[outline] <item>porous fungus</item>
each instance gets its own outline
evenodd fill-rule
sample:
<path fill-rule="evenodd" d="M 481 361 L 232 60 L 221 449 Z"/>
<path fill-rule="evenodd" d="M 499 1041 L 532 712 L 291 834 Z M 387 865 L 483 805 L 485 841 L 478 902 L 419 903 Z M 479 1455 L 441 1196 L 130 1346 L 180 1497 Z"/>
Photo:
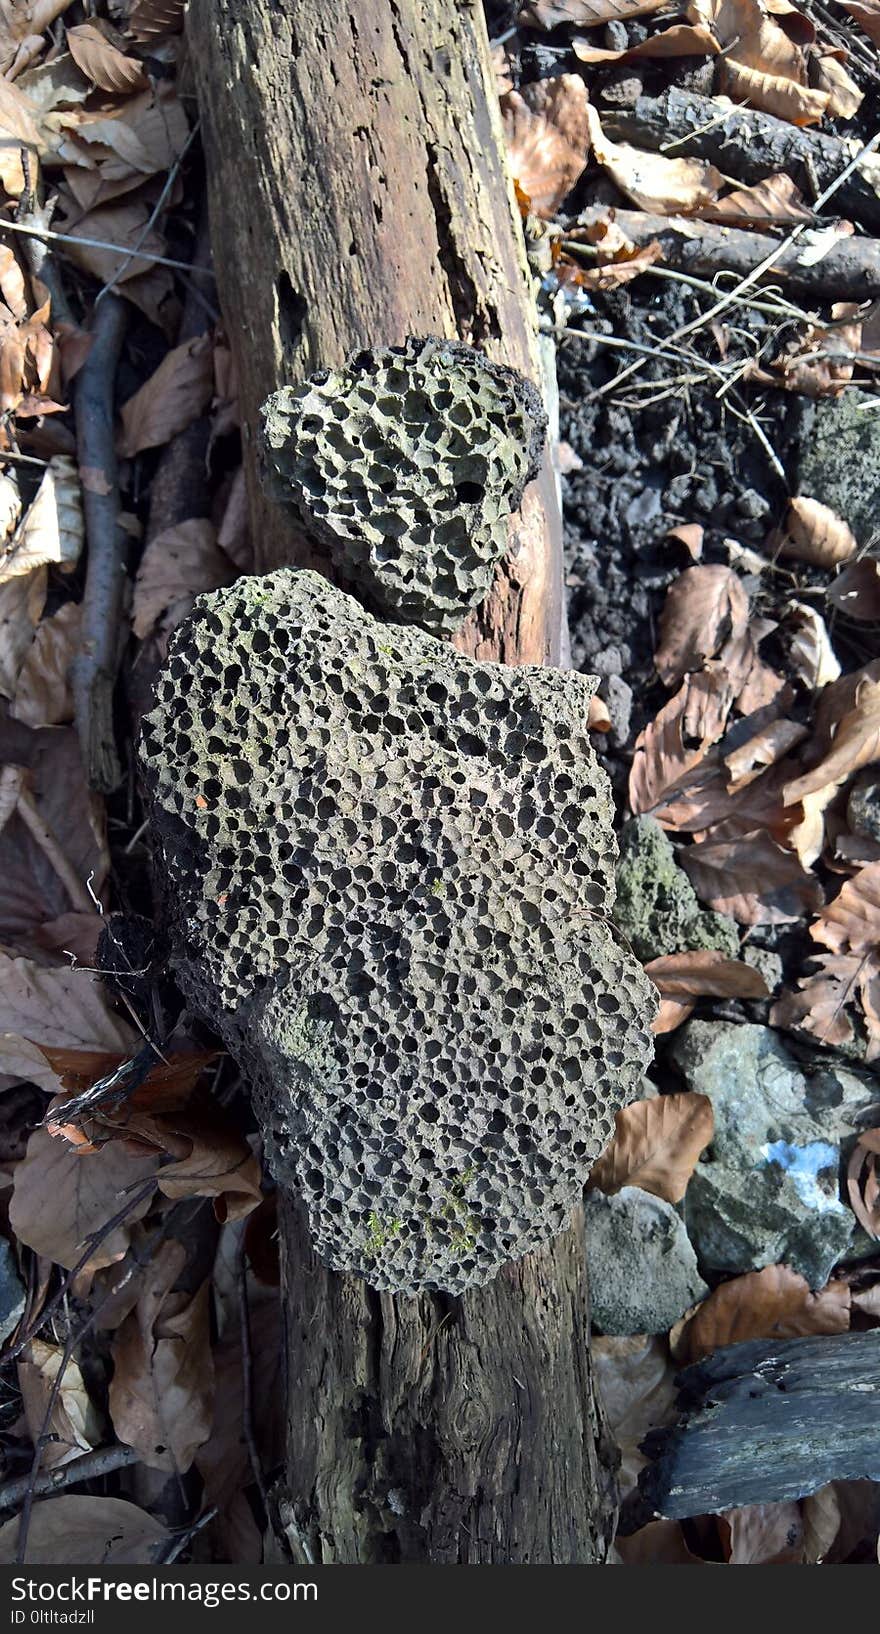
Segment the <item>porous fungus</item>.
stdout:
<path fill-rule="evenodd" d="M 190 999 L 223 1035 L 254 1088 L 269 1160 L 279 1182 L 303 1194 L 317 1252 L 333 1267 L 358 1273 L 379 1289 L 463 1291 L 562 1230 L 622 1105 L 637 1094 L 650 1049 L 651 986 L 607 919 L 613 896 L 615 852 L 610 794 L 585 730 L 592 682 L 574 673 L 477 663 L 417 629 L 381 624 L 316 575 L 285 570 L 205 596 L 175 636 L 143 731 L 142 764 L 153 802 L 158 863 L 179 977 Z"/>
<path fill-rule="evenodd" d="M 440 632 L 457 630 L 470 608 L 484 598 L 507 543 L 507 520 L 539 466 L 547 419 L 537 391 L 514 371 L 494 364 L 467 345 L 433 339 L 411 339 L 401 346 L 357 353 L 342 368 L 315 374 L 303 383 L 274 393 L 264 407 L 263 445 L 272 492 L 291 508 L 307 533 L 326 548 L 342 581 L 383 616 Z"/>

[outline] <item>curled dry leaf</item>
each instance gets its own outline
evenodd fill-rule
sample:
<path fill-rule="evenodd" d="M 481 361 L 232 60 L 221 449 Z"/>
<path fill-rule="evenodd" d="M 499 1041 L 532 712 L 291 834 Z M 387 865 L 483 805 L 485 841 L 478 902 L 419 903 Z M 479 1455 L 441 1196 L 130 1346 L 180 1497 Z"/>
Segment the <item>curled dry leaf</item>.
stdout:
<path fill-rule="evenodd" d="M 833 649 L 825 622 L 817 610 L 803 603 L 792 602 L 787 609 L 785 622 L 792 632 L 788 646 L 788 655 L 798 679 L 811 690 L 819 690 L 840 677 L 841 668 Z"/>
<path fill-rule="evenodd" d="M 850 1156 L 847 1168 L 847 1188 L 850 1204 L 859 1223 L 869 1236 L 880 1239 L 880 1129 L 875 1129 L 860 1135 Z"/>
<path fill-rule="evenodd" d="M 51 458 L 32 502 L 0 557 L 0 586 L 16 576 L 33 573 L 36 568 L 51 565 L 63 572 L 71 572 L 78 560 L 84 543 L 84 527 L 80 486 L 74 461 L 66 455 L 56 455 Z"/>
<path fill-rule="evenodd" d="M 712 747 L 722 737 L 727 711 L 719 707 L 716 677 L 704 672 L 687 676 L 681 688 L 640 734 L 636 742 L 629 782 L 629 802 L 634 815 L 653 813 L 666 804 L 674 795 L 683 793 L 704 774 L 706 760 Z"/>
<path fill-rule="evenodd" d="M 84 1157 L 40 1127 L 30 1135 L 26 1156 L 16 1167 L 9 1221 L 17 1237 L 36 1252 L 69 1269 L 78 1262 L 90 1238 L 101 1232 L 125 1207 L 126 1193 L 132 1194 L 132 1205 L 124 1220 L 101 1238 L 87 1264 L 93 1270 L 122 1258 L 127 1248 L 132 1224 L 146 1213 L 150 1205 L 150 1193 L 134 1202 L 138 1188 L 157 1174 L 157 1159 L 130 1156 L 115 1145 Z"/>
<path fill-rule="evenodd" d="M 685 548 L 692 561 L 698 561 L 702 553 L 705 529 L 702 524 L 693 523 L 677 525 L 667 530 L 666 537 L 681 543 Z"/>
<path fill-rule="evenodd" d="M 871 556 L 866 556 L 845 568 L 830 586 L 827 593 L 827 599 L 838 611 L 859 622 L 876 623 L 880 620 L 880 561 Z"/>
<path fill-rule="evenodd" d="M 739 227 L 761 228 L 765 226 L 809 221 L 813 217 L 799 189 L 789 176 L 783 173 L 772 175 L 749 187 L 737 188 L 715 201 L 700 208 L 697 213 L 701 219 Z"/>
<path fill-rule="evenodd" d="M 146 1566 L 156 1562 L 169 1541 L 169 1534 L 161 1523 L 145 1510 L 123 1499 L 89 1496 L 63 1496 L 35 1503 L 32 1509 L 25 1562 L 32 1565 L 67 1566 Z M 0 1528 L 0 1564 L 13 1566 L 17 1561 L 20 1519 L 17 1514 Z"/>
<path fill-rule="evenodd" d="M 187 0 L 133 0 L 129 11 L 127 29 L 132 38 L 142 43 L 147 43 L 158 39 L 163 36 L 175 34 L 181 31 Z"/>
<path fill-rule="evenodd" d="M 665 1339 L 646 1335 L 611 1337 L 595 1335 L 590 1340 L 590 1350 L 603 1405 L 611 1431 L 621 1451 L 620 1498 L 635 1488 L 639 1472 L 646 1461 L 639 1448 L 648 1431 L 669 1422 L 673 1414 L 676 1394 L 674 1375 Z"/>
<path fill-rule="evenodd" d="M 670 159 L 661 154 L 643 151 L 627 145 L 611 142 L 604 134 L 598 114 L 590 104 L 587 111 L 594 156 L 621 191 L 641 209 L 660 214 L 694 210 L 717 198 L 725 180 L 719 170 L 705 161 L 685 158 Z"/>
<path fill-rule="evenodd" d="M 556 105 L 548 103 L 546 113 L 533 111 L 521 94 L 511 91 L 502 101 L 502 112 L 510 169 L 520 190 L 528 200 L 531 212 L 543 219 L 550 219 L 556 214 L 563 200 L 580 177 L 586 165 L 589 140 L 584 119 L 584 138 L 581 145 L 576 145 L 551 115 Z M 567 89 L 569 103 L 579 96 L 574 86 L 580 87 L 580 100 L 585 114 L 587 102 L 586 85 L 577 75 L 561 76 L 570 84 L 560 89 L 558 100 L 560 118 L 565 118 L 566 112 L 562 96 Z M 573 133 L 576 128 L 569 112 L 568 127 Z"/>
<path fill-rule="evenodd" d="M 796 1501 L 751 1505 L 725 1512 L 718 1517 L 718 1526 L 728 1565 L 761 1565 L 802 1564 L 804 1560 L 804 1530 L 800 1506 Z"/>
<path fill-rule="evenodd" d="M 548 30 L 563 24 L 592 28 L 613 20 L 626 21 L 655 12 L 668 4 L 668 0 L 526 0 L 520 11 L 520 18 L 527 23 Z"/>
<path fill-rule="evenodd" d="M 712 1105 L 708 1097 L 699 1094 L 684 1093 L 660 1096 L 631 1104 L 617 1113 L 615 1135 L 591 1171 L 589 1184 L 608 1194 L 615 1193 L 625 1186 L 636 1186 L 671 1203 L 681 1201 L 700 1155 L 711 1141 L 714 1128 Z"/>
<path fill-rule="evenodd" d="M 570 43 L 577 58 L 587 63 L 624 62 L 641 59 L 661 59 L 685 56 L 717 55 L 719 48 L 716 39 L 704 26 L 674 23 L 670 26 L 650 35 L 636 44 L 620 50 L 595 46 L 588 41 L 574 40 Z"/>
<path fill-rule="evenodd" d="M 73 719 L 73 704 L 69 678 L 70 666 L 78 650 L 81 622 L 81 609 L 77 603 L 68 602 L 52 617 L 41 620 L 18 676 L 11 714 L 17 719 L 32 727 L 61 725 Z"/>
<path fill-rule="evenodd" d="M 812 37 L 812 27 L 808 22 L 805 29 L 790 28 L 793 12 L 787 16 L 788 27 L 781 26 L 756 0 L 692 0 L 687 9 L 688 18 L 709 27 L 722 51 L 717 89 L 737 101 L 743 101 L 760 110 L 801 126 L 817 122 L 828 106 L 829 93 L 807 86 L 806 58 L 793 33 L 800 33 L 804 43 Z"/>
<path fill-rule="evenodd" d="M 213 525 L 205 519 L 192 519 L 177 524 L 153 538 L 146 548 L 136 575 L 133 604 L 133 627 L 136 637 L 145 638 L 164 614 L 163 628 L 167 631 L 188 615 L 197 594 L 231 584 L 237 576 L 236 566 L 217 545 Z"/>
<path fill-rule="evenodd" d="M 831 53 L 811 57 L 809 65 L 810 80 L 814 87 L 829 96 L 827 111 L 829 116 L 844 119 L 853 118 L 864 100 L 864 93 L 850 75 L 841 60 Z"/>
<path fill-rule="evenodd" d="M 87 23 L 67 28 L 67 45 L 77 66 L 97 87 L 110 93 L 123 95 L 149 88 L 149 81 L 142 64 L 136 59 L 126 55 L 115 46 L 96 25 Z"/>
<path fill-rule="evenodd" d="M 753 1339 L 781 1339 L 820 1334 L 834 1334 L 847 1331 L 850 1324 L 850 1291 L 847 1283 L 831 1281 L 817 1293 L 812 1292 L 805 1278 L 786 1265 L 777 1265 L 736 1277 L 714 1289 L 684 1326 L 679 1343 L 683 1359 L 695 1362 L 718 1348 Z"/>
<path fill-rule="evenodd" d="M 829 750 L 817 765 L 800 777 L 786 784 L 782 795 L 787 805 L 830 785 L 839 786 L 855 771 L 877 760 L 880 755 L 880 682 L 864 674 L 857 680 L 853 704 L 839 719 Z M 845 677 L 850 682 L 854 677 Z"/>
<path fill-rule="evenodd" d="M 785 521 L 785 534 L 780 546 L 780 555 L 798 559 L 821 568 L 832 568 L 852 557 L 858 549 L 857 541 L 848 524 L 827 505 L 812 498 L 801 496 L 790 499 Z"/>
<path fill-rule="evenodd" d="M 651 1031 L 656 1036 L 665 1035 L 677 1029 L 692 1015 L 696 1007 L 695 1001 L 664 995 L 661 999 L 658 1010 L 651 1025 Z"/>
<path fill-rule="evenodd" d="M 872 955 L 880 945 L 880 861 L 862 868 L 858 874 L 844 884 L 836 898 L 813 923 L 810 933 L 813 939 L 833 952 L 843 952 Z"/>
<path fill-rule="evenodd" d="M 830 92 L 812 88 L 783 77 L 750 67 L 741 62 L 725 59 L 719 82 L 722 92 L 733 100 L 746 103 L 800 128 L 819 123 L 829 107 Z"/>
<path fill-rule="evenodd" d="M 20 673 L 28 653 L 45 604 L 47 585 L 47 571 L 45 567 L 38 567 L 30 572 L 18 575 L 0 583 L 0 694 L 11 700 L 15 697 Z"/>
<path fill-rule="evenodd" d="M 585 289 L 606 291 L 617 288 L 634 280 L 662 258 L 662 247 L 656 239 L 638 249 L 620 235 L 621 243 L 614 234 L 615 244 L 613 251 L 603 243 L 598 250 L 596 266 L 585 267 L 576 262 L 554 245 L 554 264 L 560 283 L 573 284 Z M 594 229 L 590 228 L 588 236 L 594 239 Z"/>
<path fill-rule="evenodd" d="M 651 961 L 643 967 L 663 996 L 684 997 L 715 996 L 755 999 L 769 996 L 766 982 L 760 971 L 743 961 L 732 959 L 715 950 L 700 950 L 661 956 Z"/>
<path fill-rule="evenodd" d="M 807 728 L 800 723 L 776 717 L 752 736 L 722 755 L 732 792 L 745 787 L 778 761 L 809 734 Z"/>
<path fill-rule="evenodd" d="M 680 1522 L 658 1518 L 628 1536 L 618 1536 L 613 1547 L 613 1563 L 641 1566 L 666 1565 L 704 1565 L 708 1563 L 689 1549 Z"/>
<path fill-rule="evenodd" d="M 206 1442 L 211 1431 L 214 1375 L 209 1329 L 209 1283 L 206 1279 L 194 1296 L 172 1291 L 187 1259 L 182 1245 L 172 1239 L 159 1248 L 135 1309 L 116 1331 L 112 1347 L 114 1372 L 109 1391 L 109 1409 L 118 1440 L 137 1449 L 148 1467 L 182 1474 L 191 1466 L 197 1449 Z"/>
<path fill-rule="evenodd" d="M 815 972 L 801 979 L 796 990 L 783 993 L 773 1007 L 770 1018 L 773 1026 L 802 1030 L 825 1046 L 853 1046 L 855 1033 L 849 1006 L 859 1004 L 865 1037 L 865 1060 L 871 1062 L 880 1057 L 880 957 L 861 954 L 837 954 L 821 959 Z"/>
<path fill-rule="evenodd" d="M 742 925 L 791 923 L 820 908 L 823 898 L 819 881 L 804 869 L 796 854 L 777 843 L 765 832 L 757 832 L 732 841 L 704 842 L 681 851 L 680 859 L 700 899 L 717 911 L 729 914 Z"/>
<path fill-rule="evenodd" d="M 880 0 L 839 0 L 840 6 L 859 26 L 875 45 L 880 46 Z"/>
<path fill-rule="evenodd" d="M 130 457 L 147 448 L 160 446 L 184 429 L 208 407 L 213 391 L 212 343 L 210 336 L 204 335 L 182 343 L 168 352 L 155 372 L 124 405 L 121 414 L 122 426 L 118 449 L 122 457 Z"/>
<path fill-rule="evenodd" d="M 737 640 L 745 634 L 748 623 L 748 599 L 739 579 L 733 570 L 722 565 L 699 565 L 688 569 L 677 578 L 668 591 L 660 622 L 660 644 L 655 654 L 655 667 L 664 684 L 671 685 L 689 672 L 702 668 L 708 658 L 714 657 L 728 639 Z"/>
<path fill-rule="evenodd" d="M 28 1345 L 17 1364 L 18 1378 L 27 1427 L 32 1441 L 44 1434 L 42 1465 L 47 1468 L 57 1467 L 96 1447 L 101 1441 L 101 1419 L 90 1399 L 79 1367 L 74 1359 L 68 1359 L 64 1368 L 59 1388 L 47 1420 L 47 1413 L 64 1354 L 63 1347 L 48 1344 L 35 1337 Z"/>

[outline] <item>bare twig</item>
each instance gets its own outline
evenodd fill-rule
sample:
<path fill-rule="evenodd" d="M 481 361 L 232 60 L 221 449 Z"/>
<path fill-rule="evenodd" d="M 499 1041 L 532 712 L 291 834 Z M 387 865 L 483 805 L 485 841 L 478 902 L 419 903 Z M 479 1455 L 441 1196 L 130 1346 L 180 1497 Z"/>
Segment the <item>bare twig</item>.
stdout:
<path fill-rule="evenodd" d="M 140 1454 L 135 1448 L 115 1443 L 82 1455 L 64 1464 L 42 1472 L 33 1483 L 34 1497 L 40 1497 L 56 1493 L 78 1484 L 99 1478 L 138 1461 Z M 0 1486 L 0 1510 L 13 1508 L 26 1496 L 33 1474 L 29 1472 Z"/>
<path fill-rule="evenodd" d="M 137 256 L 141 246 L 157 220 L 173 187 L 186 154 L 200 131 L 200 121 L 197 120 L 193 125 L 180 151 L 169 170 L 158 198 L 133 247 L 113 275 L 112 279 L 102 287 L 95 299 L 95 306 L 109 293 L 113 291 L 132 262 Z M 211 270 L 190 264 L 188 271 Z"/>
<path fill-rule="evenodd" d="M 86 585 L 82 608 L 81 650 L 71 668 L 77 728 L 89 782 L 95 789 L 108 792 L 118 785 L 122 775 L 113 728 L 113 695 L 118 664 L 125 574 L 125 537 L 119 525 L 119 495 L 114 434 L 115 377 L 127 323 L 128 305 L 116 296 L 109 296 L 95 311 L 92 328 L 93 345 L 76 379 L 76 428 L 80 471 L 84 473 L 83 496 L 88 552 Z"/>
<path fill-rule="evenodd" d="M 16 810 L 26 827 L 66 890 L 74 909 L 85 914 L 94 914 L 94 908 L 88 893 L 62 849 L 47 822 L 39 811 L 29 788 L 24 783 L 19 794 Z"/>
<path fill-rule="evenodd" d="M 112 252 L 118 255 L 126 255 L 124 248 L 117 243 L 57 232 L 47 228 L 31 226 L 25 223 L 2 220 L 0 224 L 0 232 L 5 230 L 52 242 L 63 243 Z M 191 263 L 140 250 L 132 250 L 128 259 L 161 266 L 186 273 L 196 272 L 213 279 L 214 275 L 212 267 L 193 267 Z"/>

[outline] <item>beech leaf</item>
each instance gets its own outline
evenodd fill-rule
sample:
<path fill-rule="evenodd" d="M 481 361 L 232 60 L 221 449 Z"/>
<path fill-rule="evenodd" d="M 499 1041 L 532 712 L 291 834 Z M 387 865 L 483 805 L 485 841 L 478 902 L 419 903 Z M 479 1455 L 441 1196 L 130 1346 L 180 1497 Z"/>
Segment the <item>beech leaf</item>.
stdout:
<path fill-rule="evenodd" d="M 190 519 L 174 525 L 152 539 L 145 550 L 136 576 L 133 603 L 133 627 L 135 635 L 143 639 L 164 614 L 164 630 L 170 629 L 190 612 L 195 597 L 203 592 L 231 584 L 237 576 L 237 568 L 218 546 L 213 525 L 206 519 Z"/>
<path fill-rule="evenodd" d="M 625 1186 L 636 1186 L 671 1203 L 680 1202 L 701 1153 L 711 1141 L 714 1128 L 712 1105 L 708 1097 L 699 1094 L 684 1093 L 660 1096 L 631 1104 L 617 1113 L 615 1134 L 591 1172 L 589 1184 L 608 1194 L 615 1193 Z"/>
<path fill-rule="evenodd" d="M 113 45 L 96 25 L 87 23 L 67 28 L 67 45 L 79 69 L 99 88 L 114 94 L 125 94 L 149 88 L 149 80 L 142 65 L 137 59 L 127 56 Z"/>
<path fill-rule="evenodd" d="M 143 1566 L 153 1564 L 167 1544 L 169 1535 L 164 1526 L 145 1510 L 123 1499 L 89 1496 L 63 1496 L 35 1503 L 31 1512 L 25 1564 L 53 1566 Z M 0 1564 L 12 1566 L 17 1563 L 20 1518 L 17 1514 L 0 1528 Z"/>
<path fill-rule="evenodd" d="M 189 1469 L 198 1448 L 206 1442 L 211 1432 L 214 1382 L 209 1326 L 209 1281 L 204 1281 L 194 1296 L 171 1291 L 187 1258 L 180 1244 L 172 1240 L 160 1247 L 135 1308 L 115 1332 L 112 1348 L 114 1372 L 109 1391 L 109 1409 L 119 1441 L 136 1448 L 149 1468 L 181 1473 Z"/>
<path fill-rule="evenodd" d="M 754 1339 L 779 1339 L 846 1332 L 850 1324 L 850 1288 L 845 1282 L 831 1282 L 816 1294 L 812 1292 L 805 1278 L 786 1265 L 776 1265 L 742 1275 L 718 1286 L 697 1309 L 685 1325 L 679 1340 L 679 1352 L 683 1360 L 696 1361 L 718 1348 Z"/>
<path fill-rule="evenodd" d="M 780 548 L 780 555 L 796 558 L 821 568 L 831 568 L 853 556 L 858 548 L 856 539 L 847 523 L 828 506 L 812 498 L 801 496 L 790 499 L 786 516 L 785 535 Z"/>
<path fill-rule="evenodd" d="M 203 335 L 182 343 L 168 352 L 154 373 L 125 404 L 121 412 L 122 427 L 118 447 L 121 457 L 131 457 L 145 449 L 162 445 L 184 429 L 207 408 L 213 392 L 212 342 L 209 336 Z"/>
<path fill-rule="evenodd" d="M 682 997 L 717 996 L 722 997 L 760 998 L 768 995 L 767 983 L 759 970 L 743 961 L 730 958 L 715 950 L 696 950 L 657 957 L 643 967 L 663 996 Z"/>
<path fill-rule="evenodd" d="M 708 162 L 690 158 L 668 158 L 663 155 L 612 142 L 605 135 L 596 109 L 589 104 L 587 110 L 593 154 L 620 190 L 642 210 L 660 214 L 694 210 L 716 199 L 724 182 L 721 172 Z"/>
<path fill-rule="evenodd" d="M 687 673 L 701 668 L 707 659 L 716 655 L 728 639 L 738 639 L 745 633 L 748 622 L 748 598 L 737 575 L 728 567 L 713 564 L 690 567 L 677 578 L 667 593 L 660 621 L 660 644 L 655 654 L 655 666 L 664 684 L 671 685 Z"/>
<path fill-rule="evenodd" d="M 776 842 L 766 833 L 760 832 L 731 841 L 704 842 L 682 850 L 680 859 L 699 897 L 717 911 L 729 914 L 741 924 L 774 924 L 792 922 L 819 908 L 823 900 L 821 887 L 817 879 L 804 869 L 797 855 Z"/>
<path fill-rule="evenodd" d="M 65 1143 L 52 1137 L 44 1127 L 38 1127 L 29 1138 L 26 1155 L 16 1166 L 9 1215 L 12 1228 L 19 1239 L 36 1252 L 69 1269 L 79 1261 L 90 1237 L 104 1231 L 110 1221 L 125 1207 L 125 1193 L 136 1189 L 157 1173 L 157 1160 L 130 1156 L 115 1145 L 82 1156 Z M 131 1207 L 124 1220 L 99 1240 L 88 1263 L 92 1270 L 118 1261 L 127 1249 L 132 1225 L 147 1212 L 151 1199 L 149 1193 Z"/>

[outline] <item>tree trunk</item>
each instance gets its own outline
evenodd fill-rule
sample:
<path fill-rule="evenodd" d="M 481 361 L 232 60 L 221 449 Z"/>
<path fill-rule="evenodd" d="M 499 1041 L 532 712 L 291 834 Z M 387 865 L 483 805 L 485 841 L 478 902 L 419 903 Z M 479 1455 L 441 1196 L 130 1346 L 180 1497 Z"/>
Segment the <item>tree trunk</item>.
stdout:
<path fill-rule="evenodd" d="M 192 0 L 188 19 L 208 164 L 213 240 L 220 295 L 239 372 L 257 567 L 310 563 L 329 571 L 262 493 L 252 438 L 266 394 L 361 347 L 401 342 L 409 334 L 456 335 L 537 380 L 540 376 L 532 304 L 510 186 L 504 166 L 482 14 L 475 4 L 441 0 L 351 0 L 330 9 L 323 0 Z M 287 1462 L 280 1518 L 297 1562 L 590 1563 L 603 1560 L 613 1519 L 611 1452 L 602 1432 L 591 1379 L 582 1223 L 466 1297 L 395 1298 L 328 1270 L 314 1257 L 298 1203 L 289 1197 L 282 1212 L 283 1284 L 287 1334 Z M 560 522 L 550 458 L 511 529 L 510 549 L 490 595 L 456 641 L 476 657 L 516 663 L 559 662 L 562 638 Z"/>

